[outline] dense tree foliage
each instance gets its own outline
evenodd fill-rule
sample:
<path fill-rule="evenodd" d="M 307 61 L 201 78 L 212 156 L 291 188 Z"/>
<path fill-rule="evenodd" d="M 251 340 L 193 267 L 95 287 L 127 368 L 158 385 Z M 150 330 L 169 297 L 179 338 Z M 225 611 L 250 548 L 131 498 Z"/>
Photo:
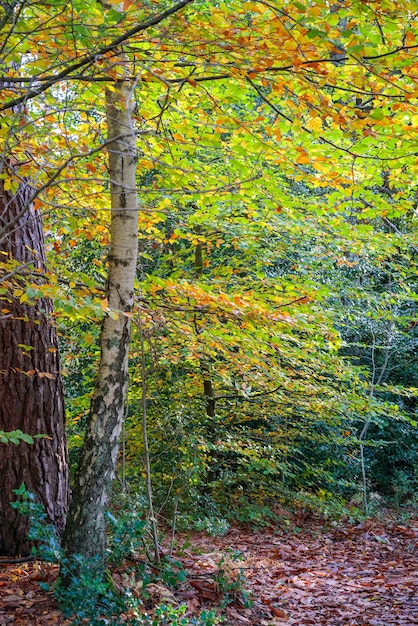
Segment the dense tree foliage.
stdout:
<path fill-rule="evenodd" d="M 278 501 L 337 512 L 353 497 L 369 509 L 371 491 L 398 498 L 411 496 L 416 478 L 416 304 L 417 48 L 418 17 L 406 0 L 380 2 L 184 1 L 174 5 L 165 2 L 52 0 L 48 5 L 27 0 L 2 3 L 1 85 L 2 188 L 14 201 L 24 184 L 28 190 L 21 211 L 43 216 L 48 264 L 38 267 L 2 246 L 2 328 L 16 318 L 13 302 L 39 308 L 45 299 L 54 300 L 55 314 L 44 310 L 60 331 L 71 459 L 78 468 L 66 544 L 73 552 L 104 555 L 104 512 L 117 462 L 119 435 L 126 415 L 118 472 L 125 489 L 156 496 L 165 513 L 186 517 L 198 505 L 201 519 L 223 515 L 256 521 L 273 514 Z M 2 232 L 8 234 L 19 226 L 2 205 Z M 6 430 L 27 430 L 25 408 Z M 2 384 L 9 393 L 8 367 L 2 365 Z M 29 354 L 33 347 L 23 342 L 16 348 Z M 35 376 L 30 367 L 19 376 Z M 129 389 L 126 371 L 129 350 Z"/>

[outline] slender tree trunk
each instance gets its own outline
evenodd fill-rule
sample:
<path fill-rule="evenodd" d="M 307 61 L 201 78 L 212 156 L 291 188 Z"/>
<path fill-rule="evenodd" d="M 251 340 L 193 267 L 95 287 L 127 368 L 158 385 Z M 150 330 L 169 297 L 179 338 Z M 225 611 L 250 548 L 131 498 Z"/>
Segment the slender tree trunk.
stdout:
<path fill-rule="evenodd" d="M 128 379 L 128 354 L 130 335 L 130 313 L 132 309 L 138 246 L 138 203 L 136 191 L 136 142 L 132 122 L 132 89 L 127 81 L 120 80 L 114 84 L 114 89 L 106 91 L 108 138 L 113 141 L 109 146 L 109 169 L 111 184 L 111 240 L 109 258 L 107 294 L 109 313 L 104 319 L 100 338 L 101 358 L 85 439 L 76 475 L 69 515 L 64 537 L 64 547 L 68 556 L 78 554 L 88 558 L 93 556 L 103 563 L 106 543 L 105 530 L 105 509 L 109 489 L 115 473 L 121 431 L 123 425 Z"/>
<path fill-rule="evenodd" d="M 210 373 L 208 364 L 203 361 L 201 363 L 201 369 L 203 377 L 203 391 L 205 399 L 206 411 L 207 416 L 212 420 L 215 416 L 215 399 L 214 388 Z M 195 247 L 195 273 L 197 278 L 201 278 L 203 271 L 203 253 L 202 244 L 199 242 Z M 198 236 L 201 232 L 200 227 L 196 227 L 196 233 Z"/>
<path fill-rule="evenodd" d="M 207 419 L 207 433 L 209 442 L 214 443 L 216 437 L 215 418 L 216 414 L 215 409 L 215 392 L 213 382 L 210 373 L 209 363 L 202 359 L 200 365 L 203 378 L 203 392 L 205 400 L 205 406 Z M 195 248 L 195 273 L 197 278 L 201 277 L 203 273 L 203 250 L 202 245 L 199 241 Z M 214 462 L 217 458 L 216 451 L 212 449 L 211 454 L 212 464 L 208 467 L 206 479 L 206 490 L 210 492 L 210 485 L 216 478 L 216 474 Z M 200 226 L 195 229 L 198 236 L 201 232 Z"/>
<path fill-rule="evenodd" d="M 8 431 L 19 430 L 30 435 L 44 434 L 48 437 L 35 440 L 34 445 L 21 442 L 18 447 L 12 444 L 0 444 L 0 554 L 12 556 L 29 553 L 31 547 L 27 537 L 28 521 L 9 505 L 17 499 L 13 491 L 24 483 L 44 507 L 50 522 L 55 526 L 59 535 L 63 532 L 68 503 L 69 487 L 63 394 L 56 329 L 51 317 L 53 304 L 47 299 L 41 299 L 32 304 L 26 303 L 18 289 L 24 287 L 22 270 L 31 276 L 29 281 L 40 285 L 46 266 L 44 238 L 41 215 L 29 202 L 30 189 L 22 184 L 15 194 L 4 190 L 4 181 L 0 180 L 0 255 L 0 275 L 4 292 L 0 292 L 0 430 Z"/>

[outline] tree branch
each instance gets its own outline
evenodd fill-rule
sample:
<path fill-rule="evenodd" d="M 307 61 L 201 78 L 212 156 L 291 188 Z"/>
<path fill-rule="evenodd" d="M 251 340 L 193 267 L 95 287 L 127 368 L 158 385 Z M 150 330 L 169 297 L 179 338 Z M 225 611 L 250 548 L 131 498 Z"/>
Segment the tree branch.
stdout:
<path fill-rule="evenodd" d="M 135 26 L 106 46 L 94 52 L 81 57 L 78 61 L 71 65 L 55 76 L 51 77 L 38 87 L 21 96 L 10 101 L 0 107 L 0 111 L 6 110 L 17 106 L 39 95 L 61 80 L 66 79 L 73 72 L 85 66 L 95 62 L 96 59 L 119 47 L 123 43 L 128 40 L 136 34 L 152 26 L 156 25 L 185 7 L 194 2 L 194 0 L 182 0 L 171 8 Z"/>

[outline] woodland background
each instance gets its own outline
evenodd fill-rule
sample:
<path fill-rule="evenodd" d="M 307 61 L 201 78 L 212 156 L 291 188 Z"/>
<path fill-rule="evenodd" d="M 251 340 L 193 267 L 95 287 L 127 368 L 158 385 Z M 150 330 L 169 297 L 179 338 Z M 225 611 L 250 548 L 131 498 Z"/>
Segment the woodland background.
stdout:
<path fill-rule="evenodd" d="M 118 516 L 134 525 L 124 535 L 150 533 L 159 563 L 158 527 L 224 534 L 233 523 L 287 524 L 286 511 L 356 522 L 389 506 L 399 512 L 417 503 L 417 318 L 418 14 L 407 0 L 311 2 L 187 0 L 183 2 L 63 0 L 10 0 L 0 4 L 1 49 L 0 294 L 0 485 L 3 489 L 1 547 L 3 555 L 28 554 L 28 512 L 42 517 L 34 502 L 43 503 L 47 521 L 62 535 L 68 570 L 63 583 L 69 587 L 76 555 L 93 560 L 102 577 L 109 548 L 109 529 Z M 8 506 L 23 482 L 35 500 L 21 488 L 25 509 Z M 74 496 L 68 513 L 70 474 Z"/>

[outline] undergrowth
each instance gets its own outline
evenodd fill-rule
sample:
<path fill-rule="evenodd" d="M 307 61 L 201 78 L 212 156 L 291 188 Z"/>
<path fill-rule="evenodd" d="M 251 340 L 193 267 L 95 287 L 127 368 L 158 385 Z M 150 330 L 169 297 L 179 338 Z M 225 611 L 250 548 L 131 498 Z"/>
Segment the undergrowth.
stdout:
<path fill-rule="evenodd" d="M 186 574 L 180 562 L 166 558 L 158 569 L 143 561 L 139 561 L 125 576 L 126 587 L 116 586 L 110 568 L 103 572 L 97 561 L 79 556 L 67 558 L 60 549 L 58 537 L 53 526 L 47 523 L 47 518 L 42 505 L 37 503 L 33 495 L 23 485 L 15 492 L 19 499 L 11 505 L 22 515 L 30 519 L 29 539 L 33 542 L 32 554 L 43 561 L 60 563 L 60 577 L 52 590 L 65 617 L 72 619 L 73 626 L 85 624 L 87 619 L 90 626 L 119 626 L 128 624 L 132 626 L 215 626 L 222 623 L 222 618 L 213 610 L 202 611 L 200 615 L 191 617 L 185 615 L 187 607 L 184 603 L 179 606 L 161 604 L 146 610 L 147 592 L 147 584 L 157 580 L 173 588 L 185 580 Z M 109 515 L 109 525 L 111 530 L 107 563 L 114 568 L 120 566 L 126 558 L 132 557 L 133 551 L 143 544 L 147 522 L 141 519 L 137 511 L 131 508 L 129 514 L 125 511 L 118 520 L 114 515 Z M 41 582 L 41 588 L 47 590 L 49 586 Z M 138 587 L 142 588 L 142 593 L 138 595 Z"/>
<path fill-rule="evenodd" d="M 108 517 L 108 548 L 105 574 L 97 561 L 78 556 L 67 558 L 60 549 L 60 543 L 53 526 L 49 524 L 42 505 L 36 502 L 34 497 L 23 485 L 15 492 L 19 500 L 11 505 L 22 515 L 30 519 L 29 539 L 33 544 L 32 554 L 40 559 L 60 564 L 61 576 L 52 589 L 65 617 L 70 618 L 74 626 L 88 623 L 92 626 L 118 626 L 127 623 L 131 626 L 217 626 L 224 619 L 213 610 L 206 610 L 195 616 L 186 616 L 187 605 L 178 603 L 174 595 L 179 586 L 185 583 L 188 575 L 180 561 L 167 556 L 162 557 L 159 564 L 153 562 L 148 544 L 148 521 L 143 517 L 144 503 L 131 498 L 121 498 Z M 311 516 L 326 523 L 350 522 L 354 524 L 366 517 L 354 498 L 349 504 L 327 492 L 315 494 L 300 491 L 286 509 L 280 505 L 265 505 L 252 502 L 244 497 L 227 515 L 210 500 L 200 511 L 196 509 L 193 525 L 189 511 L 177 517 L 177 529 L 182 530 L 203 530 L 213 535 L 226 533 L 230 522 L 239 522 L 258 528 L 276 526 L 286 530 L 302 527 Z M 222 609 L 238 600 L 245 607 L 251 604 L 245 590 L 245 579 L 235 566 L 229 571 L 227 561 L 235 560 L 234 555 L 227 555 L 218 562 L 216 572 L 212 577 L 217 589 L 218 608 Z M 371 493 L 369 497 L 370 511 L 376 516 L 382 499 Z M 155 599 L 148 591 L 154 585 L 167 590 L 167 595 Z M 296 523 L 296 515 L 301 519 L 300 523 Z"/>

